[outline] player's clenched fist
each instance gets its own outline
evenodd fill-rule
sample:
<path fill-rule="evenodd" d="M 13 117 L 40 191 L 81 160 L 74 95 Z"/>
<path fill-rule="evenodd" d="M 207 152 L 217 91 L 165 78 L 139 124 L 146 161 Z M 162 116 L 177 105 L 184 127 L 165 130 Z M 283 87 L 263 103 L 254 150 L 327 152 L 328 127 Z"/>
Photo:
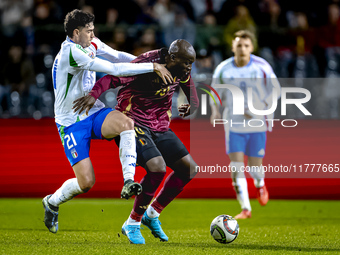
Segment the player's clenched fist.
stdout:
<path fill-rule="evenodd" d="M 188 116 L 189 114 L 190 116 L 190 104 L 182 104 L 178 107 L 179 115 L 179 116 L 184 117 Z"/>
<path fill-rule="evenodd" d="M 93 96 L 89 95 L 87 95 L 78 99 L 73 102 L 74 106 L 72 108 L 75 113 L 78 112 L 79 112 L 79 114 L 85 110 L 86 112 L 86 114 L 87 116 L 90 110 L 93 106 L 96 100 Z"/>

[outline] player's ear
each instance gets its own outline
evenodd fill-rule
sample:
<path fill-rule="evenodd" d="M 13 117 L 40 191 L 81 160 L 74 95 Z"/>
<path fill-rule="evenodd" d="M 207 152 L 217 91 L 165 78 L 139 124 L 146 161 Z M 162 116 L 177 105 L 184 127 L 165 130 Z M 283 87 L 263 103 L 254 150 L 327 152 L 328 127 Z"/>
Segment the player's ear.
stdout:
<path fill-rule="evenodd" d="M 175 54 L 170 54 L 170 58 L 173 62 L 176 58 Z"/>
<path fill-rule="evenodd" d="M 231 49 L 232 52 L 235 53 L 235 48 L 234 43 L 235 45 L 235 40 L 232 40 Z"/>
<path fill-rule="evenodd" d="M 80 30 L 78 29 L 74 29 L 73 32 L 73 37 L 78 36 L 79 36 Z"/>
<path fill-rule="evenodd" d="M 252 45 L 251 43 L 250 49 L 250 53 L 253 53 L 254 49 L 253 43 Z"/>

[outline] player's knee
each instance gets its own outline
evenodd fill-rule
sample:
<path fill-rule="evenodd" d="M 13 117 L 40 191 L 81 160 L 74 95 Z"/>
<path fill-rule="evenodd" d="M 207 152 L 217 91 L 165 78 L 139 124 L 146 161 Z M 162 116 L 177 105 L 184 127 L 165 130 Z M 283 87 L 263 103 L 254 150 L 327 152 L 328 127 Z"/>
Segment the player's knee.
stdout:
<path fill-rule="evenodd" d="M 134 130 L 134 124 L 133 120 L 127 117 L 121 122 L 121 132 L 128 130 Z"/>
<path fill-rule="evenodd" d="M 184 166 L 184 168 L 182 172 L 181 170 L 183 177 L 191 179 L 192 178 L 197 174 L 197 165 L 192 159 L 190 160 L 185 160 L 187 161 L 183 164 Z"/>
<path fill-rule="evenodd" d="M 153 172 L 166 173 L 166 165 L 155 165 L 157 166 L 153 166 L 150 168 L 149 169 L 150 172 Z"/>
<path fill-rule="evenodd" d="M 186 155 L 188 156 L 185 156 L 178 161 L 171 167 L 176 173 L 176 174 L 180 176 L 184 179 L 190 179 L 194 178 L 197 173 L 197 165 L 190 155 Z"/>
<path fill-rule="evenodd" d="M 95 183 L 95 179 L 93 178 L 88 178 L 84 180 L 80 183 L 79 184 L 79 185 L 81 189 L 84 193 L 88 192 L 94 185 Z"/>
<path fill-rule="evenodd" d="M 194 178 L 197 173 L 197 164 L 195 163 L 196 164 L 191 164 L 190 166 L 190 170 L 189 175 L 190 173 L 190 178 Z"/>
<path fill-rule="evenodd" d="M 163 158 L 161 157 L 157 157 L 150 159 L 146 164 L 149 171 L 152 172 L 159 172 L 166 173 L 166 164 Z"/>
<path fill-rule="evenodd" d="M 181 177 L 181 179 L 185 180 L 189 180 L 193 178 L 194 178 L 197 173 L 196 171 L 196 167 L 194 166 L 189 166 L 191 167 L 186 167 L 181 170 L 183 171 L 177 171 L 176 174 Z"/>

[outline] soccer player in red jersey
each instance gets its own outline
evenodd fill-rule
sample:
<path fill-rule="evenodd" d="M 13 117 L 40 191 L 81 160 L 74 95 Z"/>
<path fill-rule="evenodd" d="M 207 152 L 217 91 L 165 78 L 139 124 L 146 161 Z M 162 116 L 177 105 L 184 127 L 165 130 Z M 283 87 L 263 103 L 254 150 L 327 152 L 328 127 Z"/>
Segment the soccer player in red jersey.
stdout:
<path fill-rule="evenodd" d="M 168 241 L 168 238 L 162 229 L 158 218 L 163 209 L 182 191 L 184 187 L 194 176 L 196 164 L 183 144 L 169 127 L 171 116 L 172 97 L 177 86 L 181 87 L 190 104 L 182 104 L 178 109 L 182 117 L 188 116 L 197 109 L 199 103 L 195 86 L 190 75 L 192 64 L 195 60 L 196 54 L 192 45 L 186 41 L 181 39 L 173 42 L 170 46 L 169 50 L 163 49 L 146 52 L 131 62 L 139 63 L 152 62 L 164 64 L 174 78 L 173 84 L 168 85 L 154 74 L 145 74 L 128 77 L 117 77 L 108 75 L 98 80 L 90 93 L 74 102 L 74 111 L 84 111 L 88 112 L 102 93 L 110 88 L 122 86 L 117 97 L 118 102 L 116 109 L 122 112 L 135 121 L 137 163 L 146 169 L 147 173 L 141 181 L 143 192 L 136 197 L 133 209 L 127 221 L 122 225 L 122 233 L 127 236 L 130 242 L 136 244 L 144 244 L 145 241 L 140 231 L 141 222 L 149 228 L 154 236 L 162 241 Z M 149 205 L 153 198 L 166 173 L 166 166 L 170 167 L 173 171 L 167 178 L 162 189 L 153 202 Z"/>

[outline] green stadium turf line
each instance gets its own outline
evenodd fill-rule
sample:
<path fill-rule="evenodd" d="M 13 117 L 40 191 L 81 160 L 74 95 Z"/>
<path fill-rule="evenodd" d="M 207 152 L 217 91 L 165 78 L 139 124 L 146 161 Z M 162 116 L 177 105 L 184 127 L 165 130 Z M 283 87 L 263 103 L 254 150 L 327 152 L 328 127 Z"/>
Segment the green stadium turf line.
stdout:
<path fill-rule="evenodd" d="M 209 199 L 177 199 L 164 210 L 160 218 L 164 230 L 169 237 L 169 242 L 163 243 L 153 237 L 148 228 L 144 227 L 142 233 L 146 240 L 146 245 L 131 245 L 125 236 L 120 233 L 121 227 L 131 211 L 133 200 L 125 201 L 121 199 L 86 199 L 76 198 L 60 207 L 59 224 L 59 230 L 57 234 L 50 233 L 45 227 L 43 221 L 44 212 L 40 199 L 8 199 L 2 198 L 0 202 L 0 254 L 137 254 L 283 254 L 340 254 L 340 201 L 270 200 L 266 207 L 261 207 L 256 200 L 251 200 L 253 218 L 245 220 L 238 220 L 240 227 L 240 233 L 238 237 L 233 243 L 224 245 L 216 242 L 210 235 L 209 229 L 211 221 L 220 214 L 236 215 L 240 210 L 237 200 Z"/>

